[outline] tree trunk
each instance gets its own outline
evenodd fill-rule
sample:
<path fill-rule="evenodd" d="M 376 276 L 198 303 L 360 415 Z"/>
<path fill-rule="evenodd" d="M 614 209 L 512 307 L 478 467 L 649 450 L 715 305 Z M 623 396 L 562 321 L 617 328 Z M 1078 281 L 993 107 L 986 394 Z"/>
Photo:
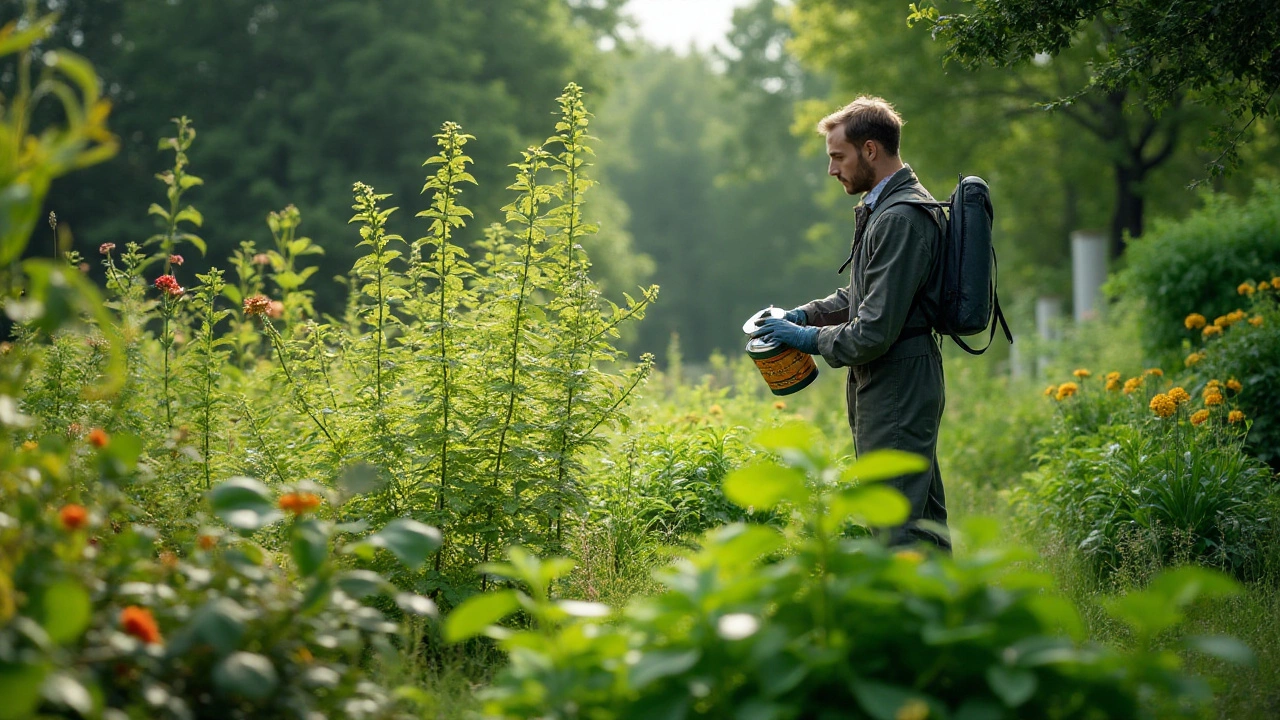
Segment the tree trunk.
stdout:
<path fill-rule="evenodd" d="M 1116 204 L 1112 219 L 1110 235 L 1110 255 L 1112 259 L 1117 259 L 1123 255 L 1126 245 L 1126 231 L 1131 239 L 1139 237 L 1143 234 L 1143 225 L 1145 200 L 1139 188 L 1146 174 L 1144 170 L 1123 164 L 1117 164 L 1115 168 L 1116 178 Z"/>

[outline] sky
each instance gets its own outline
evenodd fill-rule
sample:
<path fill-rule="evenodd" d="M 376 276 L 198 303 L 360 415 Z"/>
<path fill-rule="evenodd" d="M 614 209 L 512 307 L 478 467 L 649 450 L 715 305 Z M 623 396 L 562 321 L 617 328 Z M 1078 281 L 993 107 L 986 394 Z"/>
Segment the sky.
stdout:
<path fill-rule="evenodd" d="M 693 44 L 704 51 L 723 40 L 731 25 L 733 9 L 748 4 L 751 0 L 630 0 L 626 9 L 637 21 L 639 34 L 655 45 L 683 52 Z"/>

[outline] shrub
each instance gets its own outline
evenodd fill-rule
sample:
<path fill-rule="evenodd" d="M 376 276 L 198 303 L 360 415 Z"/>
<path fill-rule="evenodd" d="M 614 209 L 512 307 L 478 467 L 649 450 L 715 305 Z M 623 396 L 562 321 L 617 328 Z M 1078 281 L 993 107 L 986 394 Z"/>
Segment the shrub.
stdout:
<path fill-rule="evenodd" d="M 483 568 L 512 586 L 468 601 L 446 619 L 446 636 L 457 641 L 483 632 L 500 639 L 512 660 L 486 692 L 486 713 L 501 718 L 569 717 L 618 718 L 756 717 L 761 718 L 844 717 L 883 720 L 934 717 L 1134 718 L 1179 716 L 1179 701 L 1205 696 L 1205 687 L 1178 674 L 1179 658 L 1170 650 L 1150 650 L 1153 637 L 1181 621 L 1181 608 L 1199 592 L 1231 592 L 1232 582 L 1210 571 L 1189 569 L 1162 578 L 1147 591 L 1110 601 L 1111 614 L 1134 629 L 1141 651 L 1131 655 L 1078 644 L 1067 635 L 1082 628 L 1069 603 L 1047 591 L 1042 577 L 1017 569 L 1027 554 L 994 546 L 996 528 L 975 523 L 967 539 L 976 549 L 964 561 L 914 550 L 889 550 L 872 539 L 840 540 L 841 530 L 851 521 L 884 528 L 906 517 L 906 499 L 877 481 L 922 468 L 923 459 L 890 452 L 867 455 L 842 473 L 816 451 L 806 430 L 793 426 L 763 433 L 760 443 L 784 460 L 748 466 L 725 478 L 725 493 L 740 506 L 786 511 L 793 520 L 786 529 L 736 523 L 709 532 L 700 549 L 659 574 L 668 590 L 637 602 L 617 618 L 603 605 L 548 598 L 545 588 L 572 565 L 566 560 L 542 561 L 516 548 L 505 563 Z M 528 614 L 533 628 L 514 632 L 491 624 L 519 610 Z M 1233 641 L 1217 638 L 1198 645 L 1245 659 L 1249 652 Z"/>
<path fill-rule="evenodd" d="M 1143 325 L 1143 341 L 1149 352 L 1170 353 L 1181 350 L 1183 335 L 1179 332 L 1183 318 L 1194 312 L 1204 313 L 1210 318 L 1225 314 L 1240 306 L 1234 286 L 1225 287 L 1222 278 L 1262 280 L 1257 274 L 1280 267 L 1280 183 L 1260 182 L 1251 198 L 1243 204 L 1221 194 L 1208 196 L 1204 206 L 1180 222 L 1158 222 L 1142 237 L 1131 242 L 1127 254 L 1127 268 L 1116 275 L 1112 283 L 1112 291 L 1140 296 L 1143 300 L 1150 320 Z"/>

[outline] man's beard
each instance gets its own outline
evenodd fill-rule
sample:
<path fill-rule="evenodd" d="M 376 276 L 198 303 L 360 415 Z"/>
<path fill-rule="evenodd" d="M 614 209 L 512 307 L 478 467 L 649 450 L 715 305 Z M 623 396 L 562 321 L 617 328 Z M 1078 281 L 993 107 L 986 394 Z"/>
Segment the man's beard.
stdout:
<path fill-rule="evenodd" d="M 875 172 L 873 167 L 861 153 L 859 153 L 857 166 L 854 175 L 850 179 L 849 194 L 860 194 L 869 192 L 875 187 Z"/>

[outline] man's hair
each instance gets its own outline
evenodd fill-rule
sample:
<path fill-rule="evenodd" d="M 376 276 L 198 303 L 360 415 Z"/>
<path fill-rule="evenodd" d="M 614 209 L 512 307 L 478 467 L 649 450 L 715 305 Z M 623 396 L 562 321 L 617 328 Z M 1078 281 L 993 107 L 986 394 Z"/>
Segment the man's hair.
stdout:
<path fill-rule="evenodd" d="M 856 146 L 868 140 L 878 141 L 891 156 L 898 156 L 903 120 L 891 104 L 879 97 L 867 96 L 860 96 L 840 110 L 825 117 L 816 125 L 819 134 L 828 135 L 833 128 L 843 125 L 845 137 L 848 141 Z"/>

